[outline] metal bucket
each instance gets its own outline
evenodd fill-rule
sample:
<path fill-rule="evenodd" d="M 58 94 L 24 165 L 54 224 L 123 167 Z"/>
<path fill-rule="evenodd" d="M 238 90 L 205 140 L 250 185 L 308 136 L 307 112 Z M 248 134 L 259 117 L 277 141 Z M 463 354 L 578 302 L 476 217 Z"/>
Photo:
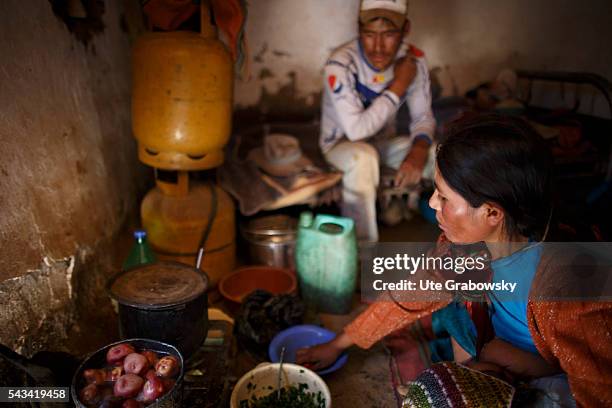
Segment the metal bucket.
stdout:
<path fill-rule="evenodd" d="M 130 343 L 136 350 L 152 350 L 158 353 L 168 355 L 173 355 L 179 360 L 180 368 L 174 387 L 163 396 L 147 406 L 149 408 L 180 408 L 182 403 L 183 395 L 183 386 L 184 362 L 183 357 L 177 348 L 169 344 L 149 339 L 136 338 L 124 340 L 110 344 L 94 352 L 86 357 L 73 376 L 71 387 L 71 394 L 72 400 L 76 408 L 86 408 L 88 407 L 80 402 L 78 396 L 79 392 L 86 384 L 83 373 L 86 369 L 97 369 L 102 368 L 107 365 L 106 358 L 107 351 L 112 347 L 119 344 Z"/>
<path fill-rule="evenodd" d="M 242 234 L 248 245 L 251 264 L 272 266 L 276 267 L 295 269 L 295 261 L 294 257 L 295 245 L 297 234 L 297 220 L 293 218 L 283 215 L 273 215 L 259 218 L 252 220 L 242 228 Z"/>

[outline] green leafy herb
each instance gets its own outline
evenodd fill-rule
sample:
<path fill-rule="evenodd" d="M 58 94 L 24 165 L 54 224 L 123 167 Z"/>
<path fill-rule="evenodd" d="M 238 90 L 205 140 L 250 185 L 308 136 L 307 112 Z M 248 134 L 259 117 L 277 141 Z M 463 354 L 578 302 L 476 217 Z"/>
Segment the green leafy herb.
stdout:
<path fill-rule="evenodd" d="M 250 400 L 247 399 L 240 401 L 240 408 L 325 408 L 325 399 L 320 391 L 316 393 L 312 392 L 307 392 L 309 384 L 301 383 L 296 387 L 294 385 L 282 388 L 279 393 L 274 391 L 263 397 L 252 396 Z"/>

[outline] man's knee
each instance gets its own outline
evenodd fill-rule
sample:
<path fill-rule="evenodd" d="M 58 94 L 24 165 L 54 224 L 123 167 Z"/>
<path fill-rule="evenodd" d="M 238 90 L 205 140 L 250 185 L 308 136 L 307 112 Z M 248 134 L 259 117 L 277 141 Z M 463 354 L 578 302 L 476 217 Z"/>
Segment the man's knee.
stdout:
<path fill-rule="evenodd" d="M 368 143 L 362 142 L 350 142 L 346 141 L 338 144 L 325 154 L 326 160 L 335 167 L 344 172 L 349 170 L 357 164 L 378 163 L 379 161 L 379 156 L 377 151 L 373 146 Z"/>
<path fill-rule="evenodd" d="M 359 142 L 354 142 L 351 149 L 343 179 L 344 188 L 365 196 L 368 196 L 368 200 L 374 199 L 375 192 L 379 182 L 379 156 L 377 151 L 374 147 L 367 143 Z"/>
<path fill-rule="evenodd" d="M 379 154 L 375 148 L 368 143 L 362 142 L 353 142 L 350 151 L 348 171 L 371 171 L 374 169 L 378 170 L 380 160 L 379 158 Z"/>
<path fill-rule="evenodd" d="M 374 194 L 379 182 L 379 155 L 376 149 L 368 143 L 362 142 L 345 142 L 333 148 L 334 149 L 325 155 L 329 162 L 344 173 L 343 178 L 343 185 L 345 193 L 349 191 L 355 194 L 366 195 L 370 195 Z"/>

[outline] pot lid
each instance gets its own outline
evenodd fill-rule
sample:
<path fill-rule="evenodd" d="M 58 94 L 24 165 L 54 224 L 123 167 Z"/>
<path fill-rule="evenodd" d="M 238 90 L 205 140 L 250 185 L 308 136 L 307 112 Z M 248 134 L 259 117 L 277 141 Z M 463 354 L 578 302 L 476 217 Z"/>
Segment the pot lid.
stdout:
<path fill-rule="evenodd" d="M 243 228 L 244 232 L 255 235 L 265 235 L 269 236 L 278 235 L 295 234 L 297 231 L 297 219 L 284 215 L 271 215 L 262 217 L 252 220 Z"/>
<path fill-rule="evenodd" d="M 166 308 L 186 303 L 203 294 L 208 286 L 208 278 L 205 273 L 192 267 L 178 263 L 158 262 L 137 267 L 122 271 L 113 277 L 108 283 L 107 288 L 110 296 L 120 303 L 135 307 L 153 309 Z"/>

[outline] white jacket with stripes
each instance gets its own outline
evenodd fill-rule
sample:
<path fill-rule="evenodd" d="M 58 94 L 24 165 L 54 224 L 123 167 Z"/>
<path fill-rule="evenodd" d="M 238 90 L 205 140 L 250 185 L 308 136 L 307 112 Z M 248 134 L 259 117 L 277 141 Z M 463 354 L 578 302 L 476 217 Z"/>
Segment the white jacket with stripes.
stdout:
<path fill-rule="evenodd" d="M 319 144 L 323 152 L 327 152 L 337 143 L 344 138 L 353 141 L 364 140 L 377 135 L 391 136 L 396 134 L 396 114 L 402 103 L 407 102 L 411 118 L 410 129 L 410 138 L 423 137 L 433 141 L 435 122 L 431 109 L 430 81 L 426 62 L 422 52 L 406 42 L 402 42 L 396 58 L 404 57 L 409 50 L 417 59 L 417 73 L 406 93 L 401 99 L 387 89 L 393 78 L 394 69 L 393 65 L 383 71 L 378 71 L 369 64 L 360 46 L 359 40 L 355 39 L 335 50 L 326 63 L 324 70 L 324 85 L 322 107 L 321 132 Z"/>

